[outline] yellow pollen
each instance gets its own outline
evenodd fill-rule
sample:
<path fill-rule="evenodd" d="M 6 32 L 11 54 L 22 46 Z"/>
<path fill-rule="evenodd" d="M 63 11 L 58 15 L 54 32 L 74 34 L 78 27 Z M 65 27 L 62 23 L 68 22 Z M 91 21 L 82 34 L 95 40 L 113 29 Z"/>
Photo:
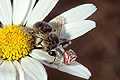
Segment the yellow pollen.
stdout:
<path fill-rule="evenodd" d="M 19 60 L 23 57 L 27 56 L 31 51 L 33 48 L 33 46 L 34 40 L 32 36 L 28 35 L 22 31 L 21 30 L 22 27 L 23 29 L 25 28 L 19 25 L 11 25 L 5 26 L 4 24 L 3 28 L 0 29 L 0 59 L 5 60 L 11 60 L 9 61 Z"/>

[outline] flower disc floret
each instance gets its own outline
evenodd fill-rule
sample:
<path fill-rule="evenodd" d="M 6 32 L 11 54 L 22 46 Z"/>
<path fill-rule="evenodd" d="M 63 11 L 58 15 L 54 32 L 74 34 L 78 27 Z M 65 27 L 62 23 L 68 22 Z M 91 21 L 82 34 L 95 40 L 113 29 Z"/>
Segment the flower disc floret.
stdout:
<path fill-rule="evenodd" d="M 5 26 L 4 24 L 3 28 L 0 29 L 0 58 L 3 60 L 11 60 L 9 61 L 19 60 L 23 57 L 27 56 L 31 51 L 33 48 L 33 44 L 34 40 L 32 36 L 28 35 L 21 30 L 22 27 L 22 29 L 25 28 L 19 25 L 11 25 Z"/>

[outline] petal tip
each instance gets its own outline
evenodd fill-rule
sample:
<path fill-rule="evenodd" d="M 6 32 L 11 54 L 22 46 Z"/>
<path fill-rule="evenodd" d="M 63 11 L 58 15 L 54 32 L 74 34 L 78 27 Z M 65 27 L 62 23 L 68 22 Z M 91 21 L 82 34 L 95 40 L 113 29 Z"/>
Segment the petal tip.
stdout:
<path fill-rule="evenodd" d="M 92 75 L 90 71 L 88 69 L 88 77 L 87 75 L 86 79 L 89 79 Z"/>
<path fill-rule="evenodd" d="M 92 4 L 93 3 L 89 3 L 85 5 L 89 6 L 90 9 L 90 6 L 93 10 L 93 14 L 97 9 L 96 5 Z"/>
<path fill-rule="evenodd" d="M 92 29 L 96 27 L 96 22 L 92 20 L 87 20 L 85 20 L 90 22 L 88 23 L 91 23 L 92 26 L 93 24 Z"/>
<path fill-rule="evenodd" d="M 88 5 L 96 9 L 97 9 L 96 5 L 95 5 L 91 3 L 89 3 L 85 5 Z"/>

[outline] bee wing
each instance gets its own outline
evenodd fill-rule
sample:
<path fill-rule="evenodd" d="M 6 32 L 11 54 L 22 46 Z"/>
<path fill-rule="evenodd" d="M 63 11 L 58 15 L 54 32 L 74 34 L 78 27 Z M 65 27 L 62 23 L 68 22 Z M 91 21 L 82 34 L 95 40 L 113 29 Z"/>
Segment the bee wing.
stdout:
<path fill-rule="evenodd" d="M 62 16 L 59 16 L 56 18 L 57 19 L 51 22 L 50 23 L 52 27 L 52 32 L 55 32 L 58 36 L 59 37 L 60 37 L 60 33 L 63 25 L 64 24 L 64 20 Z"/>

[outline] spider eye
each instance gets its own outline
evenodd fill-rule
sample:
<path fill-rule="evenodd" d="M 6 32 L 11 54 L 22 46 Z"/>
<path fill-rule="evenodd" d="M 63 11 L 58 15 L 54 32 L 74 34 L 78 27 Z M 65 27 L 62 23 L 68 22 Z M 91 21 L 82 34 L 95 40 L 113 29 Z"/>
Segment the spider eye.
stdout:
<path fill-rule="evenodd" d="M 56 52 L 55 51 L 51 51 L 47 53 L 49 53 L 49 55 L 54 56 L 56 56 Z"/>

